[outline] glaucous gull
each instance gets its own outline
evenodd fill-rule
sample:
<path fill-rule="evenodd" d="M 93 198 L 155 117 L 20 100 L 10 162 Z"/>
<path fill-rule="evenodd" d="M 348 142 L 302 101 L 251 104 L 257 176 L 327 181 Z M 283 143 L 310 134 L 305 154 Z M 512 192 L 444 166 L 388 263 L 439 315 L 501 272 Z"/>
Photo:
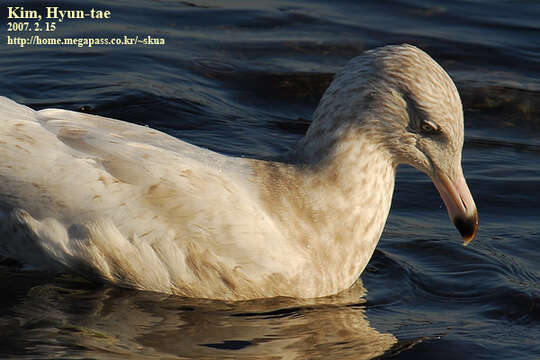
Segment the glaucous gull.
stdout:
<path fill-rule="evenodd" d="M 462 172 L 463 118 L 461 102 L 456 87 L 445 71 L 424 52 L 409 44 L 371 50 L 352 60 L 337 74 L 318 105 L 307 133 L 294 149 L 277 161 L 229 157 L 191 145 L 156 130 L 108 118 L 58 109 L 35 110 L 0 97 L 0 253 L 36 267 L 56 271 L 74 271 L 86 277 L 104 279 L 121 286 L 194 297 L 234 300 L 281 296 L 304 298 L 321 297 L 339 292 L 353 285 L 366 266 L 379 240 L 390 208 L 397 165 L 406 163 L 427 174 L 435 184 L 453 221 L 467 243 L 474 237 L 478 223 L 477 211 Z"/>

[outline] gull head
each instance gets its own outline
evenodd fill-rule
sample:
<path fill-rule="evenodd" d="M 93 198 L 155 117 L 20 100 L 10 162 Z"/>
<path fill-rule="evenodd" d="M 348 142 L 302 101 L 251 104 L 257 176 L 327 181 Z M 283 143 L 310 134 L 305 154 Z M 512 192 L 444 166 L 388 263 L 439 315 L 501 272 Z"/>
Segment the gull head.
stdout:
<path fill-rule="evenodd" d="M 335 125 L 330 129 L 327 118 L 336 118 L 340 128 L 369 134 L 369 138 L 386 149 L 395 165 L 408 164 L 425 173 L 431 178 L 444 202 L 450 217 L 461 234 L 465 245 L 474 238 L 478 225 L 478 217 L 476 207 L 462 172 L 461 159 L 464 135 L 463 115 L 461 101 L 455 85 L 447 73 L 426 53 L 411 45 L 392 45 L 368 51 L 348 63 L 336 76 L 324 95 L 314 115 L 314 121 L 308 132 L 307 137 L 323 132 L 339 133 Z"/>

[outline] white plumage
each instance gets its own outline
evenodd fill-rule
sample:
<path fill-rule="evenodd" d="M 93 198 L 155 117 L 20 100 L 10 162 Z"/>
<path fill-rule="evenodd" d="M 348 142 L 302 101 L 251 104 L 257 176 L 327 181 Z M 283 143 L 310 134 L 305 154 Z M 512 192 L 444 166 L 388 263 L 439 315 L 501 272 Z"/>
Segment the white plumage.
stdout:
<path fill-rule="evenodd" d="M 463 180 L 460 164 L 463 135 L 463 122 L 459 97 L 450 78 L 428 55 L 411 46 L 392 46 L 369 52 L 354 60 L 339 73 L 323 97 L 306 136 L 291 153 L 278 162 L 229 157 L 199 148 L 152 129 L 116 120 L 59 109 L 36 111 L 5 98 L 0 98 L 0 253 L 44 269 L 76 271 L 84 276 L 102 278 L 120 285 L 187 296 L 235 300 L 274 296 L 317 297 L 336 293 L 350 286 L 359 276 L 374 251 L 390 208 L 396 166 L 405 161 L 427 173 L 435 180 L 452 217 L 457 212 L 468 225 L 477 212 Z M 428 120 L 439 127 L 440 134 L 423 134 L 421 125 Z M 418 94 L 418 88 L 430 89 L 430 94 Z"/>

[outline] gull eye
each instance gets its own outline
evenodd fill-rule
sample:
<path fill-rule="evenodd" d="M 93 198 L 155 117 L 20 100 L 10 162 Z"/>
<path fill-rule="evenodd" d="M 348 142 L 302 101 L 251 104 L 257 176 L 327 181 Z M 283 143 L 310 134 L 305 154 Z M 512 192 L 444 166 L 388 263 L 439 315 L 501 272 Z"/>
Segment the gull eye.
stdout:
<path fill-rule="evenodd" d="M 423 121 L 421 125 L 421 129 L 423 133 L 427 134 L 431 134 L 435 133 L 439 131 L 439 127 L 434 123 L 430 121 Z"/>

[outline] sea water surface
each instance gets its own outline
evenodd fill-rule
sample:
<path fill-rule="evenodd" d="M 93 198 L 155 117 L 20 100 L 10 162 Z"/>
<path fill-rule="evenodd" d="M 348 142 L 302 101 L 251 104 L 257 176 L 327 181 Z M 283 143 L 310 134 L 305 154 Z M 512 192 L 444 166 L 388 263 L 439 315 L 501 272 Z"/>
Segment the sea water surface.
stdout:
<path fill-rule="evenodd" d="M 108 359 L 143 358 L 187 359 L 540 359 L 540 3 L 526 0 L 427 1 L 407 0 L 369 1 L 175 1 L 171 0 L 65 1 L 26 1 L 1 1 L 3 25 L 0 41 L 0 94 L 37 109 L 57 107 L 107 116 L 153 127 L 189 142 L 227 154 L 260 157 L 289 150 L 307 129 L 317 101 L 337 70 L 365 50 L 388 44 L 411 43 L 424 49 L 451 74 L 463 100 L 466 130 L 462 165 L 481 217 L 478 237 L 464 248 L 433 185 L 425 175 L 409 167 L 400 167 L 391 211 L 382 239 L 366 271 L 353 288 L 332 298 L 311 300 L 271 299 L 234 303 L 184 298 L 90 283 L 73 275 L 43 273 L 5 259 L 0 264 L 0 358 L 85 358 Z M 56 23 L 56 31 L 39 36 L 85 38 L 135 37 L 165 39 L 165 45 L 107 46 L 8 46 L 6 37 L 24 35 L 7 31 L 7 5 L 43 11 L 45 6 L 88 10 L 92 8 L 112 11 L 110 20 L 68 20 Z"/>

